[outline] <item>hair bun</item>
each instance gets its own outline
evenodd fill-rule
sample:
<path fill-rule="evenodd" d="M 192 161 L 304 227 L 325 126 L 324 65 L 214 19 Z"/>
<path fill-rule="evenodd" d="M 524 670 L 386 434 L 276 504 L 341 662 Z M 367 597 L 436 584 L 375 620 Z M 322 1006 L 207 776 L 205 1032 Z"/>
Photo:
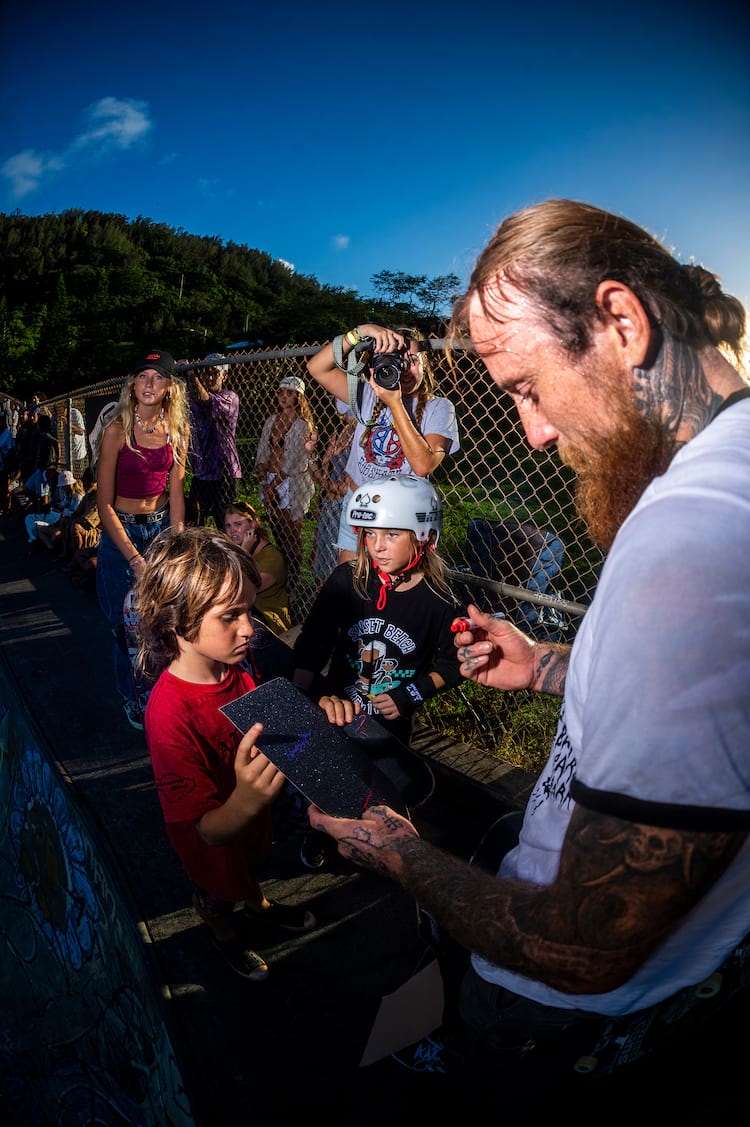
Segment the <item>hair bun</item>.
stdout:
<path fill-rule="evenodd" d="M 692 264 L 683 264 L 683 269 L 692 284 L 701 294 L 705 299 L 719 297 L 723 293 L 720 281 L 717 275 L 707 270 L 703 266 Z"/>

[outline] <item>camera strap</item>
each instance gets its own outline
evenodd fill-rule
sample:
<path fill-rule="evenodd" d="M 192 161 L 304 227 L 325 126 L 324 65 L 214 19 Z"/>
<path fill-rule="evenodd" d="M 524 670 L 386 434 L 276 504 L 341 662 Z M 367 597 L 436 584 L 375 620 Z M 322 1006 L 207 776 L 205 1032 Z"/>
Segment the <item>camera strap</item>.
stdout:
<path fill-rule="evenodd" d="M 366 424 L 366 420 L 361 417 L 358 399 L 358 391 L 361 380 L 361 373 L 368 367 L 368 358 L 367 353 L 371 351 L 372 345 L 370 338 L 364 338 L 358 342 L 350 352 L 345 362 L 343 354 L 343 336 L 337 336 L 332 342 L 334 362 L 339 369 L 347 373 L 349 407 L 358 422 Z"/>

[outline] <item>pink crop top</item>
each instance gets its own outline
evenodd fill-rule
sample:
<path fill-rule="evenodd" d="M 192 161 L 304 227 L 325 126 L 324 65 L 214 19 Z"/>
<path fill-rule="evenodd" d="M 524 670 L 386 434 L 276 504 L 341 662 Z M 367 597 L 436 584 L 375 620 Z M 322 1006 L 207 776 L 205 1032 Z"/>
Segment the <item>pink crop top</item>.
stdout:
<path fill-rule="evenodd" d="M 136 445 L 133 451 L 124 443 L 118 456 L 116 479 L 116 495 L 127 499 L 144 499 L 158 496 L 165 491 L 167 477 L 174 461 L 172 445 L 168 442 L 164 446 L 153 449 Z"/>

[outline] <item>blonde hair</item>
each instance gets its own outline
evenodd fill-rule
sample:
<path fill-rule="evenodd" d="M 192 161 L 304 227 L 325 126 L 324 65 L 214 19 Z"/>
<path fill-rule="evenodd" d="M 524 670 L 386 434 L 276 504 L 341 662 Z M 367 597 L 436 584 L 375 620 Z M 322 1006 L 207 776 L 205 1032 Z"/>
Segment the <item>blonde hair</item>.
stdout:
<path fill-rule="evenodd" d="M 139 620 L 137 666 L 149 679 L 155 679 L 180 653 L 178 638 L 192 643 L 198 635 L 204 615 L 218 602 L 229 582 L 229 590 L 222 596 L 226 602 L 238 598 L 246 581 L 259 590 L 261 583 L 259 571 L 251 556 L 228 538 L 225 533 L 205 526 L 191 526 L 178 533 L 167 528 L 153 540 L 146 550 L 146 567 L 136 586 L 133 608 Z"/>
<path fill-rule="evenodd" d="M 184 381 L 176 376 L 172 376 L 169 388 L 162 402 L 169 441 L 172 446 L 175 461 L 180 465 L 186 466 L 190 442 L 190 411 Z M 123 431 L 125 443 L 130 449 L 139 454 L 134 442 L 135 411 L 137 402 L 134 391 L 136 374 L 131 373 L 125 381 L 116 407 L 105 428 L 106 429 L 118 422 Z"/>
<path fill-rule="evenodd" d="M 295 403 L 295 409 L 298 415 L 305 420 L 312 431 L 316 428 L 309 400 L 305 394 L 299 392 L 292 388 L 288 388 L 284 390 L 292 391 L 296 398 Z"/>
<path fill-rule="evenodd" d="M 409 565 L 417 557 L 419 550 L 423 549 L 419 562 L 414 566 L 414 570 L 421 573 L 426 583 L 438 594 L 451 594 L 446 575 L 446 565 L 434 548 L 435 532 L 430 532 L 430 539 L 427 543 L 419 542 L 413 530 L 403 530 L 409 533 L 411 551 Z M 351 561 L 354 588 L 357 593 L 366 598 L 369 594 L 368 588 L 374 569 L 365 544 L 366 527 L 359 527 L 357 534 L 357 547 L 355 559 Z"/>

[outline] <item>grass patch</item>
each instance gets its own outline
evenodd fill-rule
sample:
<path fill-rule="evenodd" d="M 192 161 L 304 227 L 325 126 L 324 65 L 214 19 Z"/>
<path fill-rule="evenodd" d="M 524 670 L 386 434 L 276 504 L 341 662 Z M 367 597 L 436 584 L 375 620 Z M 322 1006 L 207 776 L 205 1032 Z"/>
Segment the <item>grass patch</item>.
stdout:
<path fill-rule="evenodd" d="M 561 698 L 529 691 L 504 692 L 466 681 L 458 687 L 429 701 L 420 712 L 420 723 L 457 741 L 477 748 L 494 757 L 535 775 L 539 773 L 546 761 L 555 735 L 561 704 Z"/>

